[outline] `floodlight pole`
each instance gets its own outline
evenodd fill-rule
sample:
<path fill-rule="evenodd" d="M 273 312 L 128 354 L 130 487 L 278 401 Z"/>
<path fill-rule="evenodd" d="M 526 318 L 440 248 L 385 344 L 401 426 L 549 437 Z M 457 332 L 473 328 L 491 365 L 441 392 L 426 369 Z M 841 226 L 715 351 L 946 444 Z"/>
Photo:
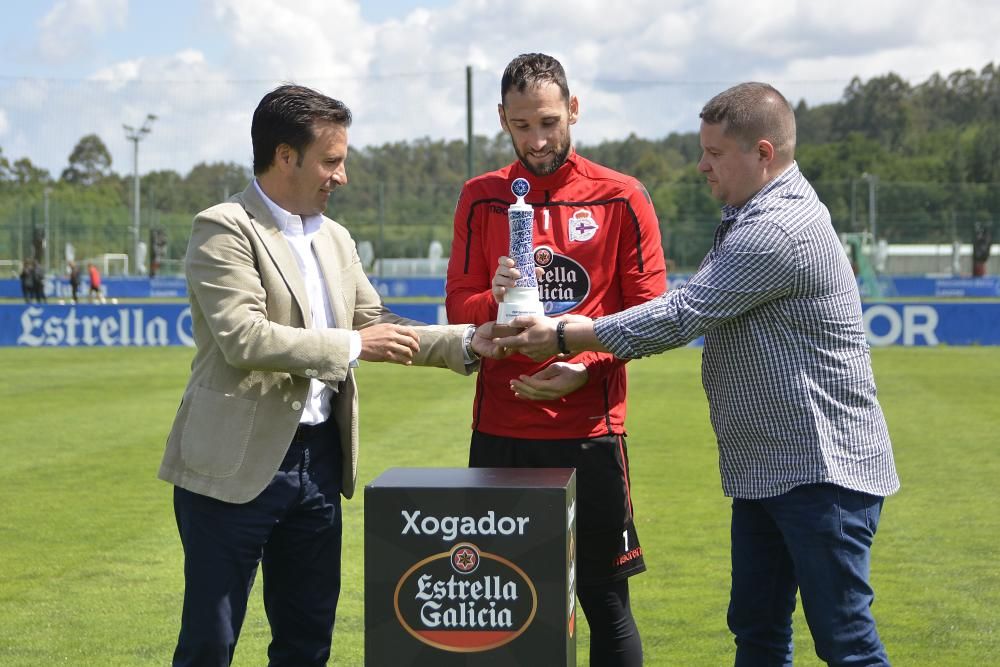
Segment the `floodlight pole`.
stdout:
<path fill-rule="evenodd" d="M 141 266 L 140 257 L 140 186 L 138 164 L 138 156 L 139 142 L 151 132 L 151 124 L 158 118 L 152 114 L 147 114 L 142 126 L 137 129 L 129 125 L 123 125 L 127 140 L 133 142 L 134 148 L 133 162 L 134 170 L 134 186 L 133 251 L 133 259 L 132 263 L 135 271 Z"/>
<path fill-rule="evenodd" d="M 869 224 L 873 243 L 877 243 L 876 214 L 876 191 L 878 180 L 876 175 L 865 172 L 860 177 L 868 183 L 869 197 L 868 210 L 869 216 Z"/>
<path fill-rule="evenodd" d="M 466 66 L 466 102 L 467 124 L 467 178 L 472 179 L 474 175 L 473 138 L 473 104 L 472 95 L 473 75 L 471 66 Z"/>
<path fill-rule="evenodd" d="M 50 227 L 50 208 L 49 210 L 51 188 L 46 185 L 43 191 L 44 203 L 44 266 L 45 274 L 48 275 L 50 271 L 50 239 L 49 235 Z"/>

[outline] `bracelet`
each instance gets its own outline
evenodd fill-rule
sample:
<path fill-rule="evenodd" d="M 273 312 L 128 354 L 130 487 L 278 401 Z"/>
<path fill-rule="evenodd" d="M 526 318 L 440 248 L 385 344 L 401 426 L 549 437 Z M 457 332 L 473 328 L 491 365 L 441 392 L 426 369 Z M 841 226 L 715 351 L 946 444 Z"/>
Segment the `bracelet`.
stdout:
<path fill-rule="evenodd" d="M 556 326 L 556 333 L 557 347 L 560 354 L 567 355 L 571 353 L 567 346 L 565 334 L 565 329 L 567 322 L 566 320 L 560 320 Z"/>

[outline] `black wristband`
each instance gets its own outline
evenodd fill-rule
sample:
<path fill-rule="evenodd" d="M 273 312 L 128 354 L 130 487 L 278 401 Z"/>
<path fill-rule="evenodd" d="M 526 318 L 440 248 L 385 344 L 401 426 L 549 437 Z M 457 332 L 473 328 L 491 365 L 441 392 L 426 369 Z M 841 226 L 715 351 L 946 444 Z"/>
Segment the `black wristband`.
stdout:
<path fill-rule="evenodd" d="M 560 354 L 569 355 L 570 351 L 567 346 L 565 335 L 565 329 L 567 322 L 566 320 L 561 320 L 557 323 L 556 330 L 557 347 Z"/>

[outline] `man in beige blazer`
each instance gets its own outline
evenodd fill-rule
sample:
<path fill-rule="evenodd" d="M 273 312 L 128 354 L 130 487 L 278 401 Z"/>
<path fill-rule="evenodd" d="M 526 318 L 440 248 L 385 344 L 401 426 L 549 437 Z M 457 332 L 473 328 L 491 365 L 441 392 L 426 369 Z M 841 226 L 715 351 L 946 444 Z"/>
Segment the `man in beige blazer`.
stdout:
<path fill-rule="evenodd" d="M 276 89 L 261 99 L 252 121 L 255 179 L 242 193 L 199 214 L 194 221 L 185 264 L 197 353 L 168 441 L 158 476 L 175 485 L 174 508 L 185 556 L 185 592 L 180 633 L 173 665 L 230 665 L 258 563 L 263 565 L 264 602 L 271 628 L 270 665 L 325 665 L 328 660 L 340 583 L 341 495 L 350 499 L 356 486 L 358 442 L 358 400 L 352 367 L 358 359 L 443 367 L 465 375 L 475 370 L 479 354 L 498 354 L 487 327 L 429 326 L 392 315 L 367 279 L 348 230 L 323 215 L 332 190 L 346 184 L 347 130 L 352 118 L 345 104 L 307 88 L 289 85 Z"/>

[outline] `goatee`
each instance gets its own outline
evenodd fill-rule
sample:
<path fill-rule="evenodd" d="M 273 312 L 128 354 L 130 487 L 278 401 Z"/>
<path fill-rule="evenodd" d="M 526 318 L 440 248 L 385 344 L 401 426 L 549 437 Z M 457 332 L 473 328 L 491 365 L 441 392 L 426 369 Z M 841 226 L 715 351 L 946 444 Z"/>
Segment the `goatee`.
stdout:
<path fill-rule="evenodd" d="M 570 146 L 568 142 L 565 147 L 554 155 L 552 159 L 538 167 L 531 165 L 525 157 L 518 152 L 519 159 L 523 166 L 531 173 L 536 176 L 542 177 L 550 175 L 557 171 L 566 161 L 570 150 Z"/>

